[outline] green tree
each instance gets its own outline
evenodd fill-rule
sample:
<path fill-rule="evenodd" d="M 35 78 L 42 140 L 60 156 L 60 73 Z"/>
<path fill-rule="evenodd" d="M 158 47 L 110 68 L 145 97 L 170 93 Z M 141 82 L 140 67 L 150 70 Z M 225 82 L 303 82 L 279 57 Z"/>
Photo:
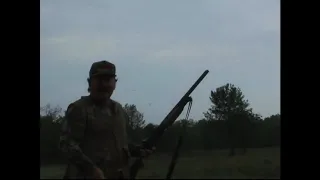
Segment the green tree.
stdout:
<path fill-rule="evenodd" d="M 211 93 L 210 100 L 212 104 L 208 111 L 204 113 L 205 119 L 210 121 L 217 120 L 225 120 L 229 145 L 230 147 L 230 154 L 232 157 L 235 153 L 235 147 L 241 147 L 245 150 L 248 135 L 248 128 L 252 110 L 249 106 L 248 100 L 245 100 L 242 92 L 240 88 L 236 87 L 232 84 L 227 84 L 218 88 L 213 92 L 212 90 Z"/>
<path fill-rule="evenodd" d="M 144 136 L 147 137 L 151 136 L 152 134 L 155 130 L 157 126 L 158 125 L 156 125 L 152 123 L 148 123 L 144 128 L 143 131 L 144 129 Z"/>
<path fill-rule="evenodd" d="M 210 102 L 211 100 L 212 104 L 208 111 L 204 113 L 205 119 L 208 120 L 227 120 L 231 113 L 233 113 L 245 111 L 250 111 L 249 106 L 248 100 L 245 100 L 242 92 L 240 88 L 236 87 L 232 84 L 227 84 L 218 88 L 217 87 L 215 91 L 211 91 Z"/>
<path fill-rule="evenodd" d="M 132 142 L 140 142 L 143 135 L 143 129 L 145 126 L 145 122 L 143 113 L 139 112 L 135 104 L 125 104 L 124 107 L 123 107 L 128 117 L 127 129 L 129 137 Z"/>
<path fill-rule="evenodd" d="M 144 128 L 145 124 L 144 116 L 143 113 L 139 112 L 136 106 L 137 105 L 131 104 L 125 104 L 124 107 L 124 109 L 126 113 L 128 116 L 128 121 L 130 128 L 135 129 L 140 128 Z"/>
<path fill-rule="evenodd" d="M 60 129 L 60 119 L 62 119 L 63 118 L 61 114 L 62 110 L 59 106 L 53 107 L 49 104 L 45 105 L 47 106 L 41 107 L 40 108 L 40 126 L 41 124 L 40 133 L 40 160 L 41 164 L 55 163 L 59 163 L 63 160 L 62 155 L 59 149 L 58 148 Z"/>
<path fill-rule="evenodd" d="M 263 126 L 265 129 L 265 142 L 266 142 L 265 146 L 269 146 L 280 145 L 281 133 L 281 118 L 280 114 L 275 114 L 277 115 L 271 115 L 270 117 L 266 117 L 263 122 Z"/>
<path fill-rule="evenodd" d="M 42 107 L 40 107 L 40 117 L 46 117 L 50 118 L 54 121 L 58 121 L 62 118 L 62 114 L 63 112 L 61 107 L 59 106 L 52 107 L 50 104 L 48 104 Z"/>

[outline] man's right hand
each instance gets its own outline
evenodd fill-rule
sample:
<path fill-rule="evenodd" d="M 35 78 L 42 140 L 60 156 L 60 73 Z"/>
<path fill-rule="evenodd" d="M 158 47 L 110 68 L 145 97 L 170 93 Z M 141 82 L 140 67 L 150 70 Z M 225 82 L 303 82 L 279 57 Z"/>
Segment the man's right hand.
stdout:
<path fill-rule="evenodd" d="M 104 174 L 100 168 L 96 167 L 94 167 L 93 172 L 93 178 L 96 179 L 105 179 Z"/>

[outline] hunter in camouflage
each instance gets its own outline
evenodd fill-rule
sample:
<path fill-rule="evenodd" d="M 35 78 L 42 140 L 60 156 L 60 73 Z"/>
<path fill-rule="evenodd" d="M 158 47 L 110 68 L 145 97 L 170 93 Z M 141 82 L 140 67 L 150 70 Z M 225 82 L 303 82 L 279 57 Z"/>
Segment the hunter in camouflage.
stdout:
<path fill-rule="evenodd" d="M 116 70 L 115 65 L 107 61 L 100 61 L 92 64 L 89 74 L 88 82 L 89 86 L 88 90 L 91 95 L 82 97 L 78 100 L 70 104 L 66 112 L 65 121 L 63 122 L 60 140 L 60 148 L 67 156 L 69 162 L 64 179 L 80 178 L 85 179 L 116 179 L 129 177 L 129 161 L 131 156 L 144 156 L 150 153 L 150 150 L 141 149 L 137 146 L 129 145 L 127 141 L 126 125 L 128 118 L 124 110 L 120 104 L 110 98 L 116 86 Z"/>

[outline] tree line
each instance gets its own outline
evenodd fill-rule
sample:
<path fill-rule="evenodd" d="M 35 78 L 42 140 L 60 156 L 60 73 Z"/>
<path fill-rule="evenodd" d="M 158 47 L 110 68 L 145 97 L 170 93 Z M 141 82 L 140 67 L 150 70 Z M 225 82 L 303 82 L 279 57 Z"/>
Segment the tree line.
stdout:
<path fill-rule="evenodd" d="M 199 120 L 189 119 L 187 120 L 183 119 L 177 120 L 164 134 L 157 146 L 157 152 L 172 152 L 176 145 L 179 135 L 185 130 L 183 138 L 184 142 L 180 151 L 206 150 L 223 149 L 229 149 L 229 156 L 233 156 L 239 153 L 246 153 L 247 148 L 259 148 L 276 146 L 280 146 L 280 114 L 276 114 L 269 117 L 263 118 L 258 114 L 254 112 L 249 103 L 246 99 L 240 88 L 228 83 L 212 91 L 209 98 L 212 103 L 211 107 L 204 113 L 204 118 Z M 60 131 L 60 124 L 63 119 L 63 110 L 59 107 L 52 107 L 48 105 L 40 108 L 40 159 L 42 164 L 51 163 L 59 163 L 64 161 L 63 157 L 58 148 L 59 135 Z M 149 136 L 157 126 L 157 124 L 147 123 L 142 112 L 139 112 L 135 104 L 124 104 L 124 108 L 128 116 L 127 130 L 130 142 L 139 144 L 145 138 Z"/>

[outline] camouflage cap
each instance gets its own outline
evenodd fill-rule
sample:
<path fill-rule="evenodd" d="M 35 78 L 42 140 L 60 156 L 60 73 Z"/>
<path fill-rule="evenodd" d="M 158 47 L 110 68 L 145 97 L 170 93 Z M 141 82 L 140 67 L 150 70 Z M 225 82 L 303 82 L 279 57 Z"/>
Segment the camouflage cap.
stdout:
<path fill-rule="evenodd" d="M 102 61 L 94 62 L 91 67 L 90 69 L 89 76 L 90 77 L 101 75 L 105 75 L 116 76 L 116 69 L 115 65 L 105 60 Z"/>

